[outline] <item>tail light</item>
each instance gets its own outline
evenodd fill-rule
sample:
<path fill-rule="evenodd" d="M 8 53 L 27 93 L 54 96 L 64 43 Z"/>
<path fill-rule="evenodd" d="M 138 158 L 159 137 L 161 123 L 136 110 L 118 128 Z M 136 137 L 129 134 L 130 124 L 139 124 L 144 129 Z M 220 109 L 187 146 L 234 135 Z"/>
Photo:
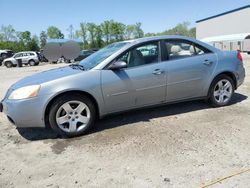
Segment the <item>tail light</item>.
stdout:
<path fill-rule="evenodd" d="M 237 59 L 242 62 L 243 62 L 243 59 L 239 50 L 237 53 Z"/>

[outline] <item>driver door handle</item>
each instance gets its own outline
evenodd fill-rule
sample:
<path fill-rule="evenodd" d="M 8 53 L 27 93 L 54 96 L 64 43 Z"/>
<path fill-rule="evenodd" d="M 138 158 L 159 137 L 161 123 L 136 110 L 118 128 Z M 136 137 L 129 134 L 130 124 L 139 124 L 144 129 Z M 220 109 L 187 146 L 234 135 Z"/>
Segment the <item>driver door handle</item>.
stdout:
<path fill-rule="evenodd" d="M 203 64 L 208 66 L 212 65 L 213 62 L 209 60 L 205 60 L 203 63 Z"/>
<path fill-rule="evenodd" d="M 164 71 L 160 69 L 156 69 L 151 73 L 155 75 L 160 75 L 164 73 Z"/>

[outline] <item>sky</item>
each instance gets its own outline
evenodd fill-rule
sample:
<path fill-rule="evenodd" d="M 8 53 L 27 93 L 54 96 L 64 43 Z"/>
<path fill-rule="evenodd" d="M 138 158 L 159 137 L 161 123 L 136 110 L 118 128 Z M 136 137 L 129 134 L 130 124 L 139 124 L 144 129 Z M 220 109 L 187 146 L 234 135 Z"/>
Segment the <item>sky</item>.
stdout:
<path fill-rule="evenodd" d="M 71 23 L 75 29 L 79 29 L 79 22 L 92 22 L 99 24 L 105 20 L 109 20 L 112 19 L 126 24 L 133 24 L 141 21 L 144 32 L 161 32 L 185 21 L 191 22 L 191 26 L 195 26 L 195 22 L 198 20 L 250 4 L 250 0 L 167 0 L 103 0 L 0 0 L 0 25 L 7 25 L 11 24 L 17 31 L 22 31 L 29 30 L 33 34 L 39 35 L 42 30 L 46 30 L 48 26 L 54 25 L 60 29 L 65 35 L 67 38 L 68 33 L 67 29 Z"/>

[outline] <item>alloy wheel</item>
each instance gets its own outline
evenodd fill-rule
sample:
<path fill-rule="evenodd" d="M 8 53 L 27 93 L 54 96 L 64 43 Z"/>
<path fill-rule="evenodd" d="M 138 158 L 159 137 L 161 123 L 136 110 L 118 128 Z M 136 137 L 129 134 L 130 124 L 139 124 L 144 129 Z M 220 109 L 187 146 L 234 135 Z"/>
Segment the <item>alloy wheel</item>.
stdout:
<path fill-rule="evenodd" d="M 80 101 L 69 101 L 65 103 L 57 110 L 56 117 L 56 121 L 57 123 L 59 128 L 64 131 L 70 133 L 76 133 L 80 131 L 86 127 L 90 119 L 91 114 L 90 113 L 89 107 L 84 103 Z"/>
<path fill-rule="evenodd" d="M 219 104 L 223 104 L 228 102 L 232 96 L 233 91 L 233 87 L 230 81 L 226 79 L 223 79 L 219 81 L 218 82 L 215 86 L 213 94 L 214 96 L 215 101 Z"/>

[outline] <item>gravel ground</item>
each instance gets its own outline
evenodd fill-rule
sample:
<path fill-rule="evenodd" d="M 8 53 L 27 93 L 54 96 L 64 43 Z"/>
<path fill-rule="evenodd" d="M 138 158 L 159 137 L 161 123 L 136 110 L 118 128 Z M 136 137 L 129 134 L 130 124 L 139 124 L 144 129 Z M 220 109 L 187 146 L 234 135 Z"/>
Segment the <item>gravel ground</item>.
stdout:
<path fill-rule="evenodd" d="M 3 114 L 0 114 L 0 187 L 95 187 L 201 187 L 202 183 L 207 184 L 217 179 L 225 177 L 250 168 L 250 101 L 248 97 L 250 93 L 250 56 L 244 57 L 247 74 L 245 82 L 236 92 L 232 105 L 221 108 L 211 108 L 202 101 L 188 102 L 150 109 L 146 109 L 109 117 L 99 121 L 94 131 L 88 135 L 73 139 L 59 139 L 53 132 L 43 129 L 22 129 L 18 130 L 9 123 Z M 28 75 L 63 65 L 40 65 L 42 66 L 6 69 L 5 67 L 0 67 L 1 82 L 0 87 L 0 98 L 2 98 L 8 87 L 17 80 Z M 250 182 L 250 171 L 248 171 L 208 187 L 248 187 Z"/>

